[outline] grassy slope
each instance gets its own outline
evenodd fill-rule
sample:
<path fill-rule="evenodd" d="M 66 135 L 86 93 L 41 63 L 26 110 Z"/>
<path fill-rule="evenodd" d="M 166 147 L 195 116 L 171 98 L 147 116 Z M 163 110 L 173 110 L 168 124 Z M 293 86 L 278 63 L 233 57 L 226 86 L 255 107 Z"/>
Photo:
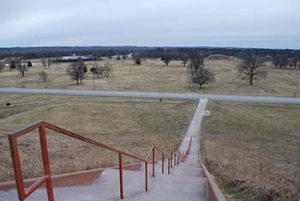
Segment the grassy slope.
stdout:
<path fill-rule="evenodd" d="M 9 95 L 0 99 L 2 103 L 0 109 L 0 124 L 1 132 L 10 132 L 17 128 L 24 126 L 36 120 L 44 120 L 67 129 L 71 130 L 88 137 L 140 155 L 144 157 L 149 149 L 154 143 L 163 148 L 166 152 L 177 147 L 190 121 L 192 115 L 195 108 L 195 104 L 190 102 L 166 103 L 121 102 L 111 101 L 109 99 L 51 96 L 33 96 Z M 98 150 L 75 140 L 49 132 L 48 139 L 51 163 L 54 174 L 113 165 L 116 164 L 116 154 L 112 154 L 102 150 Z M 19 144 L 23 161 L 23 168 L 25 172 L 25 177 L 34 177 L 41 174 L 41 169 L 38 138 L 37 134 L 21 137 Z M 6 137 L 0 135 L 0 181 L 12 179 L 11 164 L 8 143 Z M 3 103 L 9 101 L 15 105 L 11 107 L 6 107 Z"/>
<path fill-rule="evenodd" d="M 299 122 L 300 116 L 300 106 L 294 106 L 251 104 L 223 103 L 211 102 L 208 109 L 211 111 L 212 116 L 204 121 L 202 146 L 205 162 L 209 168 L 217 177 L 219 182 L 228 194 L 231 200 L 297 200 L 297 196 L 300 196 L 300 172 L 299 163 L 300 159 L 299 155 L 300 151 L 300 126 Z"/>

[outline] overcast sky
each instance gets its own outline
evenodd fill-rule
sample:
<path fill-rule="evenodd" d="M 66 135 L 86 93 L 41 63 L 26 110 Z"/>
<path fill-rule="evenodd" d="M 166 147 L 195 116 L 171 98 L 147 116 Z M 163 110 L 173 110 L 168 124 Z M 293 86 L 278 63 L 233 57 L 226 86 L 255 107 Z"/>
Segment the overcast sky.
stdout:
<path fill-rule="evenodd" d="M 83 0 L 79 1 L 73 0 L 0 0 L 0 47 L 25 46 L 97 46 L 122 45 L 157 46 L 205 46 L 287 48 L 300 49 L 300 0 Z"/>

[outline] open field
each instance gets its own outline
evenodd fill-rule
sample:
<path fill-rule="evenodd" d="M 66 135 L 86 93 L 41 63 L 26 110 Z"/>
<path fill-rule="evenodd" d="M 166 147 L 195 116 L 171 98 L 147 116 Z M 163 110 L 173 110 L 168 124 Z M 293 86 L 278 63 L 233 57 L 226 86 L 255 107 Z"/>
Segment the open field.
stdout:
<path fill-rule="evenodd" d="M 6 95 L 0 97 L 0 133 L 11 132 L 15 129 L 22 127 L 36 120 L 44 120 L 90 138 L 109 144 L 113 146 L 144 157 L 152 145 L 156 144 L 161 147 L 166 151 L 177 149 L 182 136 L 185 132 L 188 126 L 195 108 L 195 103 L 189 102 L 154 102 L 121 101 L 112 100 L 108 98 L 49 96 Z M 82 142 L 50 132 L 48 134 L 48 142 L 50 155 L 51 167 L 54 174 L 63 173 L 87 169 L 111 166 L 116 164 L 117 155 L 101 150 L 92 147 Z M 18 142 L 26 178 L 35 177 L 42 174 L 42 169 L 40 157 L 40 151 L 37 132 L 34 135 L 22 136 Z M 0 181 L 13 179 L 12 169 L 8 143 L 6 136 L 0 134 Z M 13 104 L 11 106 L 6 106 L 7 101 Z"/>
<path fill-rule="evenodd" d="M 300 194 L 300 168 L 299 164 L 300 158 L 300 126 L 299 122 L 300 116 L 300 106 L 252 104 L 210 102 L 208 109 L 211 111 L 211 117 L 205 119 L 203 126 L 203 135 L 201 147 L 204 160 L 210 170 L 216 177 L 218 182 L 226 193 L 229 200 L 287 200 L 294 201 L 299 200 Z"/>
<path fill-rule="evenodd" d="M 33 67 L 25 74 L 25 78 L 21 78 L 17 71 L 11 72 L 7 69 L 0 74 L 0 87 L 6 87 L 47 88 L 70 89 L 107 90 L 145 91 L 170 92 L 191 92 L 189 77 L 187 70 L 180 61 L 172 61 L 167 67 L 161 60 L 147 60 L 141 65 L 135 65 L 132 60 L 120 61 L 112 60 L 113 72 L 109 78 L 100 79 L 94 78 L 92 74 L 89 72 L 83 84 L 78 86 L 74 83 L 66 73 L 67 63 L 54 64 L 48 69 L 44 69 L 39 62 L 39 60 L 36 60 Z M 237 76 L 237 68 L 239 61 L 228 58 L 208 57 L 204 64 L 216 74 L 216 82 L 209 85 L 200 91 L 195 87 L 195 92 L 205 93 L 228 94 L 259 95 L 282 96 L 290 96 L 288 97 L 300 96 L 300 70 L 284 70 L 272 69 L 270 63 L 266 63 L 266 68 L 268 72 L 268 76 L 266 79 L 254 82 L 254 86 L 249 86 L 246 80 L 242 81 Z M 47 84 L 40 82 L 38 73 L 43 70 L 47 71 L 49 75 L 49 81 Z M 87 62 L 88 68 L 92 68 L 93 62 Z"/>

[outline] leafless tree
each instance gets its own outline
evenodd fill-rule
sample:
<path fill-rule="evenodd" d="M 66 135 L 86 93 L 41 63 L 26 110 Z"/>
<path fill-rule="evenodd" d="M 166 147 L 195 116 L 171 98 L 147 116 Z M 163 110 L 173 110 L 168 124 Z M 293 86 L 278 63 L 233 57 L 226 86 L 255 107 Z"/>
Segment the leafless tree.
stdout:
<path fill-rule="evenodd" d="M 265 78 L 267 74 L 267 72 L 264 68 L 264 59 L 258 56 L 254 55 L 248 55 L 244 57 L 242 62 L 241 63 L 238 67 L 239 76 L 243 79 L 249 80 L 249 84 L 252 85 L 253 85 L 253 81 L 261 78 Z"/>
<path fill-rule="evenodd" d="M 96 61 L 94 64 L 94 65 L 90 70 L 93 74 L 97 76 L 97 78 L 101 78 L 102 76 L 107 77 L 111 76 L 110 75 L 111 70 L 112 72 L 112 65 L 108 62 L 103 63 L 105 64 L 100 64 L 100 63 Z"/>
<path fill-rule="evenodd" d="M 213 72 L 205 68 L 204 63 L 204 58 L 202 55 L 198 55 L 194 57 L 193 57 L 190 62 L 189 67 L 191 74 L 191 79 L 192 83 L 197 84 L 198 84 L 200 89 L 202 89 L 205 84 L 211 83 L 215 81 L 215 76 Z"/>
<path fill-rule="evenodd" d="M 204 67 L 204 56 L 200 55 L 196 55 L 192 57 L 191 58 L 190 65 L 190 69 L 198 70 L 199 68 Z"/>
<path fill-rule="evenodd" d="M 53 61 L 51 59 L 44 57 L 41 59 L 42 65 L 43 65 L 45 69 L 50 68 L 51 64 L 52 66 Z"/>
<path fill-rule="evenodd" d="M 11 62 L 10 69 L 14 69 L 16 68 L 20 73 L 22 77 L 25 77 L 25 72 L 28 71 L 27 62 L 22 59 L 22 57 L 18 57 L 14 58 Z"/>
<path fill-rule="evenodd" d="M 102 65 L 97 61 L 96 60 L 93 66 L 90 70 L 94 75 L 96 75 L 97 78 L 99 78 L 103 76 L 103 70 L 104 70 Z"/>
<path fill-rule="evenodd" d="M 0 72 L 2 72 L 5 67 L 5 63 L 2 61 L 0 61 Z"/>
<path fill-rule="evenodd" d="M 133 59 L 136 65 L 141 65 L 142 63 L 142 59 L 140 54 L 133 54 Z"/>
<path fill-rule="evenodd" d="M 215 81 L 215 76 L 213 72 L 203 67 L 201 67 L 196 70 L 195 69 L 191 69 L 191 75 L 192 83 L 197 84 L 199 85 L 199 89 L 202 89 L 205 84 L 211 83 Z"/>
<path fill-rule="evenodd" d="M 79 85 L 79 81 L 81 84 L 85 76 L 85 72 L 87 68 L 86 67 L 83 61 L 78 61 L 80 62 L 72 62 L 67 68 L 67 74 L 70 75 L 70 76 L 72 80 L 76 80 L 76 84 Z"/>
<path fill-rule="evenodd" d="M 110 75 L 111 70 L 112 72 L 112 66 L 109 62 L 105 62 L 104 65 L 103 70 L 104 68 L 103 72 L 105 77 L 109 77 Z"/>
<path fill-rule="evenodd" d="M 188 55 L 184 54 L 183 55 L 182 54 L 180 58 L 181 60 L 184 65 L 184 67 L 185 67 L 189 59 Z"/>
<path fill-rule="evenodd" d="M 48 82 L 48 73 L 46 71 L 42 71 L 39 73 L 39 77 L 41 81 L 45 83 Z"/>
<path fill-rule="evenodd" d="M 171 59 L 170 55 L 164 55 L 163 57 L 163 61 L 168 67 L 168 65 L 171 61 Z"/>

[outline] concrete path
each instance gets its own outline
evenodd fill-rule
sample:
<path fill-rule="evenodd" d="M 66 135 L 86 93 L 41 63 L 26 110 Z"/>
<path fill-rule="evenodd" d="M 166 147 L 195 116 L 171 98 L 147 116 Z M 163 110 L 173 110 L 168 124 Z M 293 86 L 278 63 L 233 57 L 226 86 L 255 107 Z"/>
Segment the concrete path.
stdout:
<path fill-rule="evenodd" d="M 160 178 L 154 186 L 151 189 L 148 193 L 141 194 L 127 200 L 134 201 L 204 201 L 208 200 L 208 186 L 207 180 L 204 175 L 203 171 L 200 165 L 199 144 L 199 136 L 201 127 L 201 123 L 202 119 L 207 103 L 207 99 L 201 99 L 195 112 L 187 132 L 178 150 L 183 152 L 183 151 L 187 150 L 189 143 L 190 137 L 192 137 L 192 144 L 190 153 L 185 162 L 175 167 L 171 175 Z"/>
<path fill-rule="evenodd" d="M 144 92 L 140 92 L 118 91 L 101 91 L 79 90 L 74 90 L 52 89 L 39 89 L 17 88 L 0 88 L 0 93 L 5 93 L 28 94 L 40 94 L 65 95 L 88 96 L 113 97 L 119 97 L 142 98 L 159 98 L 172 99 L 193 100 L 197 100 L 200 98 L 206 98 L 210 100 L 222 101 L 243 102 L 263 103 L 284 104 L 300 104 L 300 98 L 281 97 L 259 96 L 251 96 L 229 95 L 203 94 L 193 93 L 176 93 Z"/>
<path fill-rule="evenodd" d="M 179 151 L 186 151 L 189 144 L 190 137 L 192 137 L 192 144 L 190 153 L 185 162 L 173 167 L 169 176 L 166 171 L 162 176 L 160 161 L 156 166 L 156 178 L 151 178 L 151 170 L 150 166 L 148 167 L 149 171 L 149 188 L 148 192 L 144 192 L 144 167 L 142 167 L 140 171 L 124 171 L 124 188 L 125 200 L 132 201 L 203 201 L 207 201 L 208 197 L 207 180 L 200 165 L 199 144 L 199 136 L 202 118 L 204 113 L 207 102 L 207 99 L 201 99 L 195 112 L 187 132 L 180 145 Z M 119 200 L 119 177 L 118 170 L 107 169 L 102 174 L 93 184 L 84 186 L 60 187 L 54 189 L 55 197 L 56 201 L 114 201 Z M 0 191 L 0 201 L 13 201 L 18 200 L 16 190 L 12 190 L 8 191 Z M 44 189 L 39 189 L 26 201 L 37 201 L 46 200 L 46 193 Z"/>

